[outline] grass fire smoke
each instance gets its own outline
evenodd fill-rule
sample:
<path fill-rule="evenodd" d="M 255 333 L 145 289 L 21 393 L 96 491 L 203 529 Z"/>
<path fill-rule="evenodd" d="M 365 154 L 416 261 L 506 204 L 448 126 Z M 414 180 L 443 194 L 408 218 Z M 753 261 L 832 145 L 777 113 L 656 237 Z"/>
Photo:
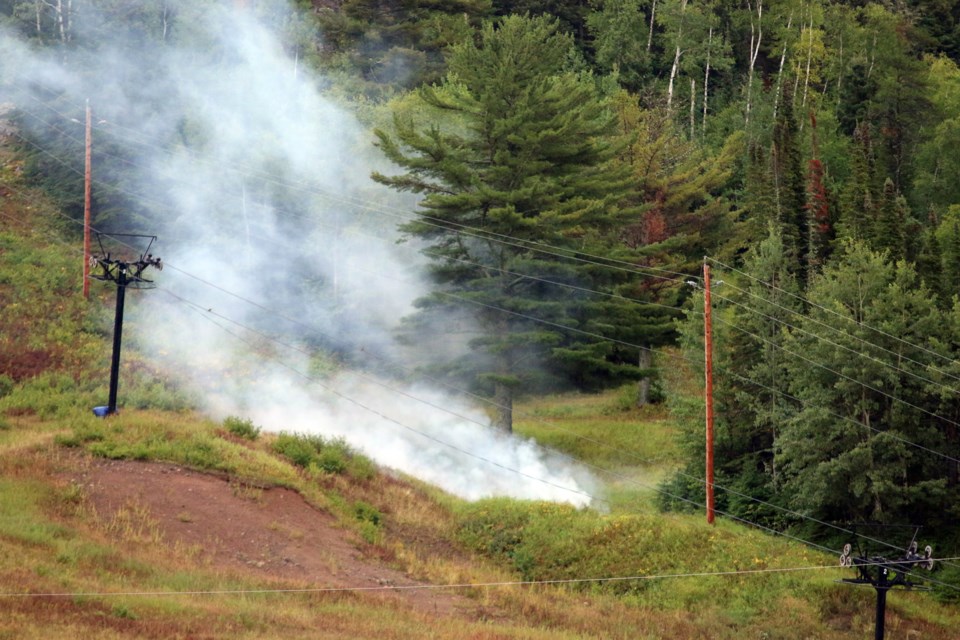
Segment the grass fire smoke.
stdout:
<path fill-rule="evenodd" d="M 161 237 L 152 250 L 169 266 L 157 278 L 158 290 L 130 297 L 127 338 L 178 375 L 184 387 L 197 390 L 205 409 L 215 416 L 247 416 L 265 428 L 341 437 L 380 463 L 411 474 L 466 498 L 501 495 L 588 504 L 598 485 L 586 470 L 521 438 L 496 432 L 478 401 L 417 378 L 407 366 L 420 361 L 416 345 L 399 346 L 392 335 L 400 321 L 427 290 L 415 245 L 399 244 L 398 224 L 410 219 L 416 203 L 386 191 L 368 178 L 372 170 L 389 171 L 373 146 L 369 129 L 336 103 L 325 80 L 306 72 L 297 54 L 285 49 L 277 34 L 294 15 L 290 7 L 260 8 L 260 16 L 216 2 L 128 3 L 124 29 L 113 27 L 109 2 L 75 2 L 70 46 L 39 48 L 27 41 L 25 29 L 0 31 L 0 86 L 22 111 L 24 125 L 59 133 L 60 141 L 84 137 L 77 121 L 88 98 L 94 110 L 95 140 L 100 166 L 94 168 L 95 192 L 128 204 L 126 211 L 98 212 L 97 225 L 119 232 L 147 232 Z M 141 15 L 142 28 L 130 29 L 130 15 Z M 469 351 L 450 338 L 449 346 L 469 358 Z M 427 347 L 435 352 L 447 343 L 441 337 Z"/>

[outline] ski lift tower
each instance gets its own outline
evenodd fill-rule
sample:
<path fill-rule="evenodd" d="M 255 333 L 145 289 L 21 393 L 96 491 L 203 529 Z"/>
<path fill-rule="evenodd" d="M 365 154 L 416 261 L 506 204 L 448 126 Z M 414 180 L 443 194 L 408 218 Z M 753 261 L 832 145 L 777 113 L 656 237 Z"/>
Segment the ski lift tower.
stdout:
<path fill-rule="evenodd" d="M 137 234 L 110 234 L 97 232 L 97 240 L 100 253 L 90 258 L 92 274 L 91 278 L 115 283 L 117 289 L 110 382 L 108 405 L 95 407 L 92 412 L 100 418 L 117 413 L 117 396 L 125 294 L 127 288 L 142 289 L 154 288 L 154 283 L 143 276 L 144 271 L 150 267 L 162 270 L 161 258 L 151 255 L 150 250 L 157 236 Z M 146 248 L 137 255 L 137 245 L 146 244 Z"/>
<path fill-rule="evenodd" d="M 885 608 L 887 591 L 896 588 L 911 590 L 930 590 L 925 586 L 911 579 L 917 577 L 913 570 L 920 568 L 928 571 L 933 569 L 932 547 L 927 545 L 921 554 L 917 551 L 916 532 L 913 539 L 901 557 L 892 559 L 878 555 L 868 555 L 862 548 L 856 556 L 852 555 L 851 543 L 845 544 L 840 559 L 840 566 L 857 569 L 857 578 L 839 580 L 847 584 L 872 586 L 876 592 L 875 640 L 883 640 L 885 631 Z"/>

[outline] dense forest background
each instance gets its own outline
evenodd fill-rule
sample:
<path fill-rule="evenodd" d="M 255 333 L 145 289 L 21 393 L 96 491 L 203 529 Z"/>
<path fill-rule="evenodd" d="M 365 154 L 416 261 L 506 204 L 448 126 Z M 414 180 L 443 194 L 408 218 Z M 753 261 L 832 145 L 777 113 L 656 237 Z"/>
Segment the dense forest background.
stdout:
<path fill-rule="evenodd" d="M 407 343 L 428 340 L 453 322 L 471 322 L 470 356 L 421 363 L 433 375 L 460 381 L 495 401 L 497 425 L 508 430 L 515 395 L 573 388 L 587 391 L 637 381 L 639 402 L 669 401 L 687 429 L 686 464 L 670 481 L 662 507 L 680 509 L 703 490 L 702 408 L 686 404 L 660 373 L 666 368 L 684 367 L 702 375 L 702 262 L 724 283 L 714 290 L 718 484 L 718 509 L 778 529 L 839 522 L 923 525 L 948 547 L 960 521 L 960 119 L 960 3 L 945 0 L 864 2 L 816 0 L 595 0 L 591 2 L 404 1 L 235 2 L 280 33 L 295 70 L 313 71 L 324 92 L 355 113 L 388 162 L 370 180 L 419 197 L 418 217 L 400 226 L 402 236 L 422 243 L 434 286 L 399 329 Z M 107 42 L 137 42 L 141 84 L 152 78 L 150 52 L 204 37 L 192 27 L 202 3 L 174 0 L 136 5 L 112 0 L 0 0 L 2 22 L 38 48 L 50 50 L 79 77 Z M 81 154 L 76 137 L 38 121 L 25 109 L 18 117 L 30 137 L 28 170 L 76 218 L 82 213 Z M 95 153 L 114 186 L 95 188 L 97 223 L 105 228 L 159 218 L 164 205 L 131 197 L 124 168 L 138 157 L 135 146 L 107 137 Z M 291 188 L 267 179 L 245 185 L 248 198 L 289 202 Z M 187 117 L 167 141 L 187 147 L 204 143 Z M 59 94 L 39 94 L 58 109 Z M 123 122 L 124 113 L 105 113 L 107 120 Z M 73 168 L 53 158 L 75 157 Z"/>

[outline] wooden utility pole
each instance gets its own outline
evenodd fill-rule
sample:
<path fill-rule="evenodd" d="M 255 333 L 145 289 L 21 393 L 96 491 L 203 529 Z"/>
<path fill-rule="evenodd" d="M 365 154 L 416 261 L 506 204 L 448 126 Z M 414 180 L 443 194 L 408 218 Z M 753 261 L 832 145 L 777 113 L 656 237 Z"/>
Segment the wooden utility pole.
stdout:
<path fill-rule="evenodd" d="M 704 310 L 705 332 L 705 396 L 706 418 L 706 466 L 705 473 L 707 522 L 713 524 L 715 519 L 713 442 L 714 438 L 713 427 L 713 395 L 712 372 L 712 326 L 710 276 L 709 267 L 705 262 L 703 267 L 704 277 Z"/>
<path fill-rule="evenodd" d="M 87 100 L 86 107 L 85 130 L 85 169 L 84 192 L 84 234 L 83 277 L 82 290 L 85 299 L 89 297 L 90 275 L 90 238 L 91 216 L 91 185 L 92 163 L 92 121 L 89 100 Z"/>

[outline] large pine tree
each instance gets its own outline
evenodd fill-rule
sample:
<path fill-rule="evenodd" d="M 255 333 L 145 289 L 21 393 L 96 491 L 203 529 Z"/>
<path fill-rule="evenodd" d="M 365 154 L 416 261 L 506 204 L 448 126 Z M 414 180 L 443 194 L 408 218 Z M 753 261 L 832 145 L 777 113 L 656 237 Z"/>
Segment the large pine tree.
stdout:
<path fill-rule="evenodd" d="M 545 17 L 513 16 L 485 24 L 477 39 L 454 47 L 444 83 L 419 92 L 426 104 L 449 117 L 422 128 L 396 117 L 394 134 L 378 130 L 379 146 L 404 171 L 397 175 L 374 174 L 375 179 L 399 190 L 423 194 L 421 218 L 405 226 L 405 231 L 428 242 L 436 285 L 434 295 L 419 302 L 424 314 L 471 309 L 477 332 L 470 346 L 483 357 L 473 359 L 485 365 L 473 373 L 483 389 L 493 395 L 498 428 L 512 429 L 512 401 L 529 365 L 550 357 L 550 349 L 562 343 L 561 327 L 577 321 L 570 311 L 579 304 L 577 290 L 553 284 L 582 284 L 588 276 L 580 274 L 575 263 L 557 256 L 589 245 L 586 238 L 616 227 L 619 216 L 629 213 L 617 207 L 628 187 L 625 173 L 610 166 L 617 149 L 615 118 L 599 98 L 594 80 L 565 70 L 574 50 L 571 36 L 559 33 L 556 21 Z"/>

